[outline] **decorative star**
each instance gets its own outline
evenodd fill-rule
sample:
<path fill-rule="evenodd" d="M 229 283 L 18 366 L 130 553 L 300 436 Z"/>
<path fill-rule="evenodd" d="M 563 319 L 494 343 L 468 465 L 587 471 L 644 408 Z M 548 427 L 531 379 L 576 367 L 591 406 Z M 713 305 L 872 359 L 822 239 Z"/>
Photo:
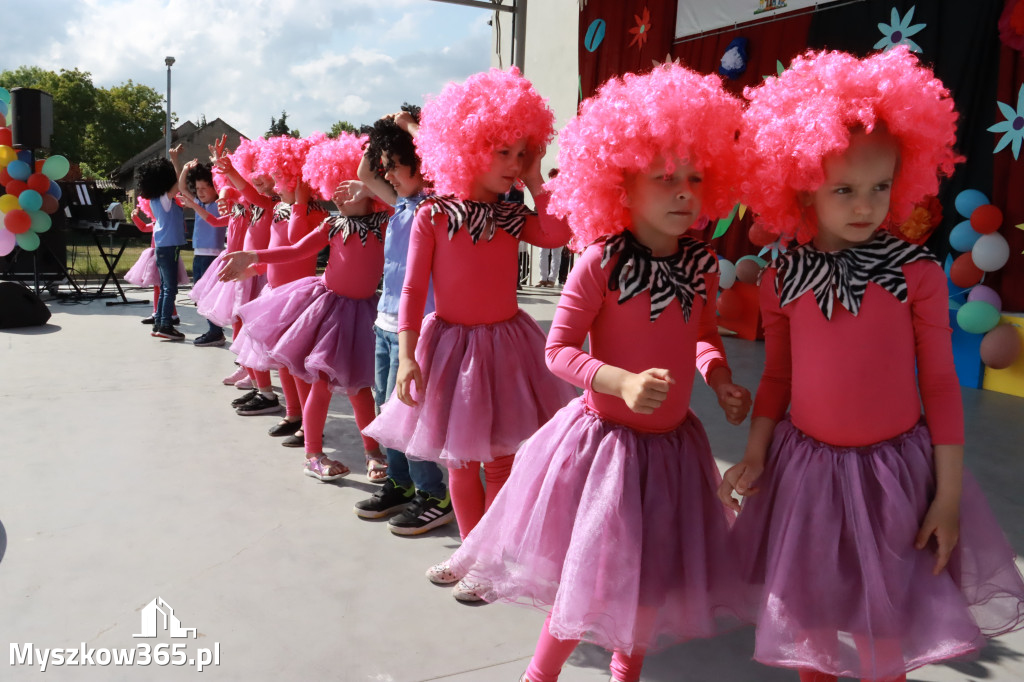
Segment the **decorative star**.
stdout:
<path fill-rule="evenodd" d="M 922 52 L 922 48 L 909 38 L 916 34 L 926 27 L 926 24 L 910 25 L 916 6 L 912 6 L 905 16 L 901 19 L 896 8 L 892 8 L 890 24 L 879 23 L 878 27 L 884 37 L 874 45 L 875 49 L 882 48 L 886 50 L 901 44 L 906 45 L 914 52 Z"/>
<path fill-rule="evenodd" d="M 628 46 L 630 47 L 637 43 L 638 49 L 642 49 L 647 39 L 648 33 L 651 27 L 649 11 L 645 5 L 642 13 L 642 17 L 639 15 L 634 15 L 637 23 L 636 27 L 629 29 L 629 32 L 635 36 Z"/>
<path fill-rule="evenodd" d="M 671 64 L 681 64 L 681 61 L 679 57 L 672 59 L 670 52 L 666 54 L 664 61 L 652 60 L 652 67 L 667 66 Z"/>
<path fill-rule="evenodd" d="M 760 257 L 770 252 L 772 261 L 776 261 L 781 253 L 785 253 L 787 249 L 781 238 L 759 250 L 758 256 Z"/>
<path fill-rule="evenodd" d="M 989 127 L 988 131 L 996 133 L 1004 133 L 993 153 L 997 153 L 1012 143 L 1012 151 L 1015 161 L 1018 157 L 1024 137 L 1024 84 L 1019 91 L 1016 110 L 1009 105 L 1002 102 L 997 102 L 999 108 L 1006 120 Z"/>

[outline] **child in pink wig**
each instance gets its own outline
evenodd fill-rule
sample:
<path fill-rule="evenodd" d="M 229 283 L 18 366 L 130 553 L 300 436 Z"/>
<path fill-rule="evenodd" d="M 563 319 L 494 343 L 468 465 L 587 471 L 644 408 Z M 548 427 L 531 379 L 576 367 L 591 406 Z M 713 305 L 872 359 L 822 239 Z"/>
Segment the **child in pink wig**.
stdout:
<path fill-rule="evenodd" d="M 808 53 L 795 59 L 788 70 L 744 94 L 750 100 L 743 133 L 750 165 L 747 201 L 770 231 L 804 242 L 767 268 L 760 283 L 767 355 L 744 459 L 726 472 L 719 496 L 731 509 L 740 509 L 731 492 L 747 497 L 734 529 L 747 578 L 762 589 L 754 658 L 762 663 L 798 669 L 802 682 L 827 682 L 845 675 L 875 681 L 905 680 L 907 670 L 977 651 L 984 638 L 1019 628 L 1024 620 L 1024 587 L 1010 549 L 975 482 L 963 470 L 963 412 L 951 349 L 946 280 L 941 267 L 925 248 L 899 239 L 884 228 L 888 220 L 900 224 L 917 204 L 938 191 L 938 175 L 949 175 L 959 158 L 954 151 L 957 115 L 948 91 L 904 46 L 862 59 L 839 52 Z"/>
<path fill-rule="evenodd" d="M 492 70 L 449 85 L 423 109 L 416 144 L 424 173 L 441 196 L 426 199 L 418 208 L 412 228 L 406 277 L 399 309 L 399 364 L 395 392 L 366 433 L 411 458 L 438 462 L 449 466 L 449 491 L 462 538 L 470 533 L 507 479 L 517 447 L 574 395 L 572 387 L 551 375 L 542 363 L 544 336 L 537 323 L 518 307 L 515 287 L 519 239 L 545 248 L 566 243 L 569 233 L 565 223 L 549 215 L 539 164 L 544 148 L 553 136 L 553 115 L 531 84 L 515 71 Z M 536 201 L 537 215 L 520 204 L 497 201 L 521 176 Z M 427 573 L 438 584 L 458 583 L 460 577 L 441 564 Z M 432 277 L 436 311 L 423 320 L 423 310 Z M 470 585 L 457 585 L 455 597 L 476 600 Z M 483 465 L 486 489 L 479 478 Z"/>
<path fill-rule="evenodd" d="M 550 610 L 524 681 L 553 682 L 580 639 L 614 650 L 611 668 L 613 680 L 638 681 L 646 651 L 692 638 L 710 636 L 738 621 L 731 607 L 739 581 L 728 543 L 730 518 L 714 496 L 720 479 L 703 427 L 689 408 L 695 366 L 713 389 L 730 423 L 742 422 L 750 405 L 749 392 L 733 383 L 716 325 L 714 301 L 718 286 L 718 261 L 707 245 L 685 234 L 694 225 L 728 213 L 734 203 L 732 170 L 737 159 L 735 136 L 741 120 L 741 103 L 724 91 L 717 76 L 702 76 L 672 63 L 641 76 L 608 81 L 561 133 L 558 176 L 553 180 L 552 210 L 567 216 L 577 247 L 585 247 L 566 283 L 546 344 L 547 364 L 554 373 L 584 389 L 584 394 L 562 409 L 520 448 L 511 478 L 488 513 L 451 559 L 452 569 L 484 587 L 484 599 L 518 602 Z M 581 349 L 589 334 L 590 352 Z"/>
<path fill-rule="evenodd" d="M 151 246 L 143 250 L 131 268 L 125 273 L 124 280 L 136 286 L 152 286 L 154 290 L 153 310 L 155 314 L 160 293 L 159 274 L 156 264 L 154 243 L 151 239 Z M 131 214 L 132 221 L 141 232 L 153 233 L 154 227 L 154 221 L 147 199 L 139 197 L 136 207 Z M 178 274 L 178 284 L 187 284 L 189 280 L 184 261 L 179 259 Z M 154 324 L 154 315 L 151 315 L 140 321 L 144 324 Z M 176 325 L 179 321 L 176 306 L 173 310 L 173 320 Z M 143 216 L 149 219 L 148 223 Z"/>
<path fill-rule="evenodd" d="M 375 340 L 372 327 L 377 305 L 376 288 L 383 272 L 384 231 L 389 216 L 382 206 L 368 199 L 342 201 L 339 196 L 340 217 L 326 217 L 311 232 L 290 246 L 232 253 L 226 257 L 220 277 L 226 280 L 238 279 L 259 262 L 275 265 L 314 256 L 330 244 L 330 255 L 324 277 L 308 276 L 276 288 L 260 301 L 262 317 L 276 318 L 279 329 L 272 344 L 265 342 L 269 358 L 284 367 L 295 378 L 311 386 L 303 402 L 302 419 L 305 429 L 306 473 L 325 482 L 349 474 L 347 466 L 323 455 L 322 435 L 332 393 L 346 393 L 352 405 L 357 426 L 361 429 L 373 420 L 376 408 L 372 391 Z M 342 181 L 354 179 L 363 152 L 360 138 L 343 132 L 336 140 L 326 140 L 311 147 L 304 160 L 303 179 L 296 186 L 297 205 L 307 204 L 311 190 L 318 199 L 329 197 Z M 371 464 L 385 461 L 375 441 L 363 436 L 368 478 L 373 482 L 383 482 L 382 469 Z"/>

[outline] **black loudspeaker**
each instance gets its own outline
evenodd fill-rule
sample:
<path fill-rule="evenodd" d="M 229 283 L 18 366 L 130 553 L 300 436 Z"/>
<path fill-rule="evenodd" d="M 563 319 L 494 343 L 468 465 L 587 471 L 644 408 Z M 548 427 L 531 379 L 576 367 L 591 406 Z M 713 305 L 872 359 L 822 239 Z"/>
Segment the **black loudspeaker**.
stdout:
<path fill-rule="evenodd" d="M 27 288 L 14 282 L 0 282 L 0 329 L 20 327 L 39 326 L 44 325 L 51 317 L 50 311 L 40 298 Z"/>
<path fill-rule="evenodd" d="M 11 123 L 13 146 L 28 149 L 50 148 L 50 139 L 53 132 L 53 109 L 52 96 L 48 93 L 40 90 L 28 88 L 15 88 L 10 91 L 12 112 Z"/>

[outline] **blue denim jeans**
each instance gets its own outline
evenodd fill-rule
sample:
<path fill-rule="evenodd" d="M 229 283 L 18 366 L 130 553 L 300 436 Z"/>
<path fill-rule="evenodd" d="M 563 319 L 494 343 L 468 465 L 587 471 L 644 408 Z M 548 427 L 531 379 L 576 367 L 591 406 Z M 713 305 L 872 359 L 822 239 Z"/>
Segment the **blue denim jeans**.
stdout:
<path fill-rule="evenodd" d="M 193 287 L 201 279 L 217 256 L 203 255 L 194 255 L 192 267 L 193 269 Z M 208 320 L 209 331 L 215 334 L 223 335 L 223 329 L 212 322 Z"/>
<path fill-rule="evenodd" d="M 158 299 L 156 312 L 154 316 L 154 326 L 171 326 L 174 307 L 178 289 L 178 272 L 179 246 L 157 246 L 155 250 L 156 262 L 160 280 L 161 291 Z"/>
<path fill-rule="evenodd" d="M 433 462 L 417 460 L 409 460 L 402 452 L 388 448 L 383 448 L 386 454 L 388 466 L 388 476 L 398 484 L 406 487 L 412 483 L 417 490 L 421 490 L 434 497 L 445 498 L 446 489 L 441 468 Z M 375 349 L 375 379 L 374 394 L 378 409 L 394 391 L 396 380 L 399 357 L 398 333 L 383 331 L 375 325 L 374 330 L 376 338 Z"/>

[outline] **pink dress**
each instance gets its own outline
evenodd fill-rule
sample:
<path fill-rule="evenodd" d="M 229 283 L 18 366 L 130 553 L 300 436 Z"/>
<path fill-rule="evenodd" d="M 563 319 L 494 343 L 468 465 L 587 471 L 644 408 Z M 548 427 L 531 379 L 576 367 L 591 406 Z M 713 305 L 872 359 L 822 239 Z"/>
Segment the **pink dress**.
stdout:
<path fill-rule="evenodd" d="M 547 196 L 537 197 L 538 216 L 518 203 L 461 202 L 449 197 L 427 198 L 417 210 L 411 233 L 408 265 L 399 313 L 399 331 L 422 331 L 415 353 L 426 385 L 413 388 L 419 404 L 411 408 L 392 396 L 382 407 L 380 416 L 363 432 L 385 446 L 402 451 L 412 458 L 439 462 L 456 469 L 468 462 L 488 462 L 511 453 L 576 394 L 572 386 L 550 374 L 543 360 L 544 334 L 535 321 L 518 307 L 515 286 L 517 276 L 519 239 L 542 246 L 564 245 L 569 235 L 567 224 L 546 214 Z M 423 321 L 423 312 L 432 275 L 436 310 Z"/>
<path fill-rule="evenodd" d="M 487 586 L 485 600 L 516 602 L 551 610 L 548 631 L 558 639 L 589 641 L 627 654 L 655 649 L 696 637 L 706 637 L 740 623 L 733 605 L 742 601 L 729 533 L 731 516 L 715 497 L 721 479 L 701 423 L 688 408 L 695 367 L 704 375 L 726 364 L 712 302 L 718 288 L 717 261 L 705 244 L 684 236 L 677 255 L 656 259 L 627 232 L 587 247 L 570 274 L 547 341 L 547 363 L 555 374 L 583 388 L 585 393 L 562 409 L 519 449 L 510 478 L 480 523 L 452 557 L 453 570 Z M 619 398 L 595 392 L 591 386 L 598 369 L 607 364 L 638 373 L 654 367 L 668 369 L 675 380 L 664 403 L 649 416 L 635 413 Z M 589 332 L 590 353 L 581 350 Z"/>
<path fill-rule="evenodd" d="M 827 254 L 808 244 L 785 255 L 762 276 L 761 293 L 767 362 L 752 414 L 779 420 L 756 496 L 747 499 L 735 527 L 747 579 L 761 590 L 755 659 L 767 664 L 866 679 L 887 679 L 924 665 L 974 652 L 983 646 L 983 638 L 1019 628 L 1024 620 L 1024 586 L 1011 549 L 972 476 L 964 472 L 959 542 L 946 569 L 935 577 L 933 549 L 915 550 L 913 542 L 936 491 L 932 444 L 963 444 L 963 412 L 951 350 L 946 278 L 928 251 L 882 232 L 868 245 Z"/>
<path fill-rule="evenodd" d="M 244 203 L 237 203 L 232 206 L 230 213 L 217 221 L 211 220 L 211 225 L 224 220 L 227 225 L 227 246 L 214 260 L 203 276 L 191 289 L 190 297 L 197 305 L 197 310 L 201 316 L 220 326 L 231 326 L 237 318 L 236 307 L 252 298 L 243 299 L 245 292 L 250 291 L 253 285 L 250 278 L 241 282 L 223 282 L 217 279 L 225 258 L 229 254 L 243 249 L 247 236 L 247 229 L 252 218 L 251 207 Z"/>

